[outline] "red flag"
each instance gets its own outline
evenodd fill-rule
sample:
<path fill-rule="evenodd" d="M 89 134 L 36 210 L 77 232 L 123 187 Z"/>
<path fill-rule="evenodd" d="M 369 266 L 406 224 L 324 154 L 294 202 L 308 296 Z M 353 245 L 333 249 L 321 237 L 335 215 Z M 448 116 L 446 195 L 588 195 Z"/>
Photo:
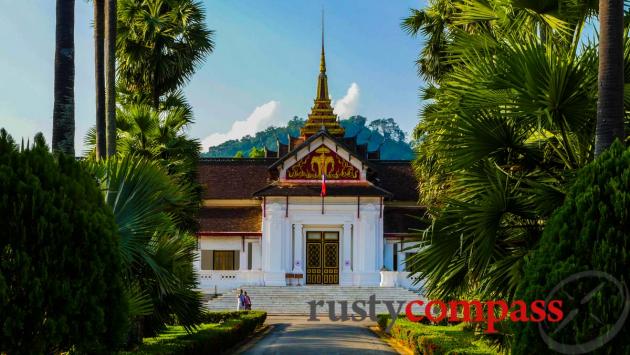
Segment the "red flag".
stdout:
<path fill-rule="evenodd" d="M 321 191 L 320 196 L 323 197 L 327 195 L 326 186 L 326 181 L 325 174 L 322 174 L 322 180 Z"/>

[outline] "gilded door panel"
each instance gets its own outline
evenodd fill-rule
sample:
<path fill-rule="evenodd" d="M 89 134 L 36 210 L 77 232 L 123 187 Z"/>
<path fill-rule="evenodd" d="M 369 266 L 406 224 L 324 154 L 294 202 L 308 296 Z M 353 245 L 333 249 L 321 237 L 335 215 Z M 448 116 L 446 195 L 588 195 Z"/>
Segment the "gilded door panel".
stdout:
<path fill-rule="evenodd" d="M 338 240 L 334 242 L 324 242 L 323 257 L 324 255 L 323 280 L 324 284 L 339 284 L 339 245 Z"/>
<path fill-rule="evenodd" d="M 306 268 L 307 266 L 306 284 L 322 284 L 322 246 L 321 241 L 313 242 L 309 241 L 306 245 L 306 257 L 307 261 Z"/>

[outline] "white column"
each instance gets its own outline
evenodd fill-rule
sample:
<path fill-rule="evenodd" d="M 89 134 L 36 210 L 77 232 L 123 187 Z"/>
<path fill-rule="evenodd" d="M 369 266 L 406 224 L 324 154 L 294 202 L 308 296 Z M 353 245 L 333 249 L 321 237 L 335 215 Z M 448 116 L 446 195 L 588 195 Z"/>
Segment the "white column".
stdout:
<path fill-rule="evenodd" d="M 292 235 L 292 226 L 288 218 L 283 218 L 283 260 L 282 264 L 284 269 L 289 272 L 293 269 L 292 260 L 292 252 L 293 248 Z"/>
<path fill-rule="evenodd" d="M 352 268 L 351 261 L 351 226 L 353 226 L 349 223 L 345 223 L 343 226 L 342 246 L 343 254 L 342 262 L 343 267 L 343 271 L 350 272 Z"/>
<path fill-rule="evenodd" d="M 351 233 L 352 224 L 348 223 L 343 224 L 343 229 L 341 239 L 341 248 L 342 252 L 341 259 L 340 281 L 339 282 L 341 286 L 349 286 L 353 284 L 352 275 L 352 263 L 351 256 L 352 252 Z"/>
<path fill-rule="evenodd" d="M 355 275 L 355 284 L 362 286 L 378 286 L 380 283 L 380 269 L 378 255 L 379 247 L 377 244 L 377 232 L 378 234 L 377 226 L 378 210 L 374 204 L 361 205 L 360 232 L 357 238 L 360 242 L 357 249 L 359 258 L 358 263 L 360 267 L 358 275 Z"/>
<path fill-rule="evenodd" d="M 300 269 L 305 270 L 305 267 L 303 257 L 304 253 L 303 255 L 304 228 L 303 224 L 296 224 L 295 227 L 295 239 L 294 252 L 295 258 L 293 268 L 299 266 Z"/>
<path fill-rule="evenodd" d="M 268 286 L 286 286 L 285 275 L 285 271 L 283 263 L 283 217 L 280 212 L 283 211 L 279 203 L 273 203 L 267 206 L 267 215 L 265 223 L 267 227 L 263 234 L 263 249 L 264 261 L 263 265 L 264 277 L 264 283 Z"/>

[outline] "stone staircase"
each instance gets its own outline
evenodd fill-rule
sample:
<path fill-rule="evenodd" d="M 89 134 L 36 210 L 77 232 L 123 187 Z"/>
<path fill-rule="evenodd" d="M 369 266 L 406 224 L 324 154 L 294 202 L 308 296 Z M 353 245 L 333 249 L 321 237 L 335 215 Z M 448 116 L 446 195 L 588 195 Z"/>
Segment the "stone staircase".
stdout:
<path fill-rule="evenodd" d="M 247 292 L 252 301 L 252 310 L 264 310 L 271 314 L 309 315 L 311 307 L 307 302 L 312 301 L 335 301 L 335 314 L 340 315 L 342 306 L 336 301 L 348 301 L 348 315 L 354 314 L 352 307 L 353 302 L 359 300 L 368 301 L 370 296 L 374 294 L 377 301 L 410 301 L 420 299 L 426 301 L 426 299 L 411 291 L 398 287 L 351 287 L 308 285 L 310 286 L 289 286 L 285 287 L 277 286 L 244 286 L 243 290 Z M 225 310 L 236 310 L 237 300 L 237 289 L 210 300 L 206 304 L 207 309 L 214 311 Z M 329 305 L 325 302 L 323 306 L 317 307 L 317 314 L 329 314 Z M 388 313 L 387 306 L 381 303 L 376 305 L 376 313 Z M 368 311 L 368 304 L 361 307 Z M 394 302 L 394 306 L 398 308 L 398 303 Z M 401 313 L 405 311 L 403 306 Z"/>

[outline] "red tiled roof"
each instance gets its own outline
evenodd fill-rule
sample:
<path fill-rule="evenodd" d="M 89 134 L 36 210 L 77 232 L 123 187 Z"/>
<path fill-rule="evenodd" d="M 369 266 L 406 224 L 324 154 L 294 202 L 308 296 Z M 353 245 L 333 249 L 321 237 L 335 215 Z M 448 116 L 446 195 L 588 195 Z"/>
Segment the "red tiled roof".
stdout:
<path fill-rule="evenodd" d="M 204 158 L 199 160 L 198 169 L 198 181 L 204 188 L 203 199 L 248 199 L 252 198 L 253 193 L 261 189 L 270 183 L 268 167 L 275 162 L 278 158 L 256 158 L 252 159 L 244 158 Z"/>
<path fill-rule="evenodd" d="M 375 165 L 377 165 L 377 174 L 375 183 L 380 187 L 392 193 L 393 195 L 392 200 L 401 201 L 410 201 L 417 202 L 419 198 L 418 189 L 417 191 L 418 184 L 411 165 L 411 161 L 374 161 Z"/>
<path fill-rule="evenodd" d="M 200 209 L 199 216 L 199 222 L 200 226 L 199 230 L 200 234 L 206 234 L 209 232 L 261 232 L 262 211 L 262 207 L 213 207 L 211 208 L 205 207 Z"/>

